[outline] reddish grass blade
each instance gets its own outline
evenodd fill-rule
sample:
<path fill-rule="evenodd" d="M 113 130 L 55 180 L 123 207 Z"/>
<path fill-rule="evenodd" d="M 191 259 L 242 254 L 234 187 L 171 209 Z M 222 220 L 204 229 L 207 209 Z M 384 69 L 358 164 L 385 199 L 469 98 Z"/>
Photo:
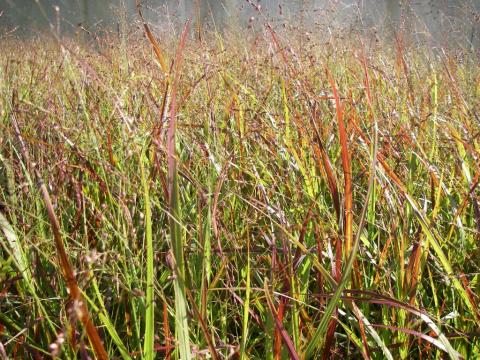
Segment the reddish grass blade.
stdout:
<path fill-rule="evenodd" d="M 414 296 L 419 274 L 421 269 L 420 264 L 421 257 L 422 253 L 422 235 L 419 230 L 417 237 L 420 239 L 414 243 L 413 248 L 408 264 L 408 269 L 405 273 L 405 278 L 404 282 L 406 294 L 410 294 L 410 301 L 414 301 L 415 297 Z"/>
<path fill-rule="evenodd" d="M 167 303 L 164 299 L 163 304 L 163 326 L 165 342 L 165 346 L 169 348 L 171 347 L 171 336 L 170 327 L 168 321 L 168 308 Z M 167 350 L 165 356 L 165 360 L 170 360 L 171 358 L 171 350 Z"/>
<path fill-rule="evenodd" d="M 449 352 L 448 351 L 442 343 L 442 342 L 430 336 L 420 332 L 410 329 L 406 328 L 402 328 L 394 326 L 385 325 L 381 324 L 372 324 L 373 327 L 379 328 L 388 329 L 401 332 L 418 337 L 418 338 L 422 339 L 435 346 L 441 350 L 445 352 Z M 458 358 L 462 359 L 464 358 L 459 355 L 461 354 L 457 354 Z"/>
<path fill-rule="evenodd" d="M 328 187 L 331 194 L 332 198 L 333 205 L 337 216 L 337 222 L 340 218 L 340 198 L 338 189 L 337 184 L 337 180 L 333 171 L 330 159 L 324 146 L 317 126 L 317 114 L 314 108 L 311 120 L 312 126 L 314 130 L 315 138 L 317 143 L 314 146 L 314 152 L 319 167 L 324 169 Z"/>
<path fill-rule="evenodd" d="M 367 338 L 366 337 L 365 324 L 361 321 L 359 321 L 358 324 L 361 337 L 364 349 L 363 350 L 363 354 L 364 358 L 368 360 L 370 359 L 370 355 Z M 361 316 L 358 306 L 354 303 L 356 302 L 352 302 L 352 305 L 355 316 L 359 319 L 361 319 L 362 314 Z"/>
<path fill-rule="evenodd" d="M 297 353 L 295 349 L 294 345 L 288 333 L 284 328 L 282 324 L 276 309 L 270 296 L 270 293 L 268 287 L 268 279 L 265 280 L 264 289 L 266 298 L 268 306 L 272 314 L 276 326 L 279 330 L 283 341 L 292 360 L 301 360 Z"/>
<path fill-rule="evenodd" d="M 463 285 L 467 292 L 468 297 L 473 307 L 477 309 L 480 309 L 480 308 L 477 301 L 476 302 L 476 297 L 478 300 L 478 294 L 476 294 L 471 290 L 469 282 L 465 274 L 463 273 L 461 273 L 459 277 Z"/>
<path fill-rule="evenodd" d="M 141 10 L 141 2 L 140 0 L 136 0 L 136 3 L 137 11 L 143 23 L 144 29 L 148 39 L 152 45 L 152 47 L 159 62 L 163 72 L 168 75 L 168 69 L 167 64 L 163 55 L 163 53 L 158 43 L 152 33 L 147 23 L 144 18 L 143 14 Z"/>
<path fill-rule="evenodd" d="M 322 360 L 326 360 L 331 358 L 332 356 L 332 348 L 334 344 L 334 341 L 335 337 L 334 337 L 338 322 L 337 322 L 336 318 L 338 314 L 338 310 L 336 308 L 332 314 L 332 318 L 328 326 L 325 337 L 325 343 L 322 356 Z"/>
<path fill-rule="evenodd" d="M 42 180 L 40 173 L 36 169 L 36 174 L 41 194 L 44 200 L 47 212 L 52 228 L 55 244 L 60 261 L 63 275 L 65 279 L 76 309 L 77 316 L 84 326 L 88 337 L 92 345 L 94 351 L 98 359 L 103 360 L 107 360 L 108 356 L 95 326 L 91 318 L 87 307 L 76 280 L 73 268 L 68 258 L 61 235 L 60 225 L 54 212 L 54 209 L 46 186 Z"/>
<path fill-rule="evenodd" d="M 219 360 L 220 358 L 217 352 L 213 342 L 213 337 L 208 328 L 207 323 L 201 314 L 198 308 L 191 292 L 188 288 L 184 288 L 192 306 L 193 311 L 198 320 L 204 336 L 207 342 L 208 347 L 210 351 L 211 357 L 215 360 Z"/>
<path fill-rule="evenodd" d="M 337 216 L 337 220 L 341 219 L 340 218 L 340 199 L 338 190 L 337 185 L 336 178 L 333 171 L 329 157 L 320 140 L 317 135 L 317 144 L 314 145 L 314 151 L 319 167 L 324 169 L 325 175 L 327 182 L 328 187 L 331 195 L 334 208 Z"/>
<path fill-rule="evenodd" d="M 328 69 L 326 69 L 328 78 L 331 86 L 336 106 L 337 123 L 338 123 L 341 148 L 342 164 L 344 175 L 344 249 L 343 253 L 347 256 L 350 254 L 353 240 L 353 220 L 352 205 L 353 201 L 352 192 L 351 168 L 348 150 L 347 132 L 345 126 L 343 118 L 343 109 L 334 80 Z M 337 324 L 336 317 L 337 310 L 335 309 L 333 316 L 328 326 L 325 341 L 325 346 L 323 352 L 323 360 L 330 357 L 331 348 L 334 343 L 334 336 Z M 341 276 L 340 262 L 342 251 L 341 244 L 337 239 L 336 259 L 337 267 L 336 276 L 336 280 L 339 281 Z"/>
<path fill-rule="evenodd" d="M 169 175 L 170 195 L 172 194 L 173 176 L 176 172 L 175 144 L 176 124 L 176 109 L 177 89 L 183 57 L 183 51 L 185 46 L 186 38 L 188 31 L 190 20 L 188 20 L 185 25 L 180 40 L 176 54 L 175 63 L 175 69 L 172 89 L 170 109 L 170 122 L 168 130 L 167 139 L 168 168 Z"/>
<path fill-rule="evenodd" d="M 388 237 L 385 244 L 379 257 L 378 264 L 378 269 L 381 270 L 383 267 L 383 265 L 386 260 L 390 246 L 392 242 L 392 236 L 388 236 Z M 375 274 L 374 284 L 378 284 L 380 280 L 381 272 L 381 271 L 377 271 L 376 276 Z"/>
<path fill-rule="evenodd" d="M 281 358 L 281 350 L 282 340 L 281 329 L 277 325 L 275 329 L 273 354 L 275 360 L 280 360 Z M 280 298 L 280 302 L 277 314 L 278 321 L 281 325 L 283 323 L 283 319 L 285 314 L 285 309 L 286 301 L 284 297 Z"/>
<path fill-rule="evenodd" d="M 352 186 L 351 166 L 348 147 L 348 140 L 347 131 L 344 122 L 344 114 L 343 109 L 334 80 L 328 69 L 327 70 L 327 74 L 332 90 L 336 106 L 336 112 L 339 129 L 339 135 L 341 147 L 342 165 L 344 173 L 344 177 L 345 217 L 345 242 L 344 244 L 345 256 L 350 255 L 353 239 L 353 216 L 352 209 L 353 205 Z"/>

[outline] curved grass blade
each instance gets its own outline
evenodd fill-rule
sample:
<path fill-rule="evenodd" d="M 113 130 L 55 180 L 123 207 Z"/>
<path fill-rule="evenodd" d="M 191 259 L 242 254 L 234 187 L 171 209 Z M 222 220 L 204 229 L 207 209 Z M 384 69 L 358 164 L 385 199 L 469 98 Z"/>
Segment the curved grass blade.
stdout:
<path fill-rule="evenodd" d="M 368 207 L 368 202 L 372 190 L 375 177 L 376 168 L 377 150 L 376 144 L 377 142 L 377 129 L 375 125 L 375 143 L 370 171 L 370 175 L 365 204 L 362 211 L 356 237 L 341 279 L 338 284 L 337 288 L 329 302 L 320 322 L 305 352 L 305 359 L 309 359 L 313 356 L 315 351 L 322 343 L 329 323 L 344 289 L 349 281 L 349 279 L 360 243 L 361 234 L 365 221 L 365 217 Z"/>
<path fill-rule="evenodd" d="M 58 256 L 60 260 L 61 269 L 66 282 L 75 305 L 77 307 L 77 316 L 85 328 L 88 337 L 98 359 L 103 360 L 107 360 L 109 357 L 106 351 L 96 328 L 92 320 L 87 307 L 82 296 L 81 291 L 78 285 L 73 268 L 68 258 L 61 234 L 60 225 L 54 211 L 54 209 L 46 186 L 42 180 L 38 170 L 36 170 L 36 174 L 41 192 L 47 211 L 48 216 L 51 224 Z"/>
<path fill-rule="evenodd" d="M 109 334 L 112 340 L 117 347 L 121 355 L 122 359 L 127 360 L 132 359 L 128 352 L 126 347 L 119 335 L 114 325 L 111 320 L 106 308 L 98 286 L 98 284 L 95 278 L 92 278 L 92 284 L 96 297 L 100 304 L 100 308 L 96 306 L 95 302 L 85 294 L 83 294 L 85 299 L 86 299 L 92 308 L 93 312 L 95 312 Z"/>
<path fill-rule="evenodd" d="M 296 351 L 293 343 L 291 339 L 278 317 L 278 315 L 272 300 L 270 294 L 268 287 L 268 279 L 265 279 L 264 286 L 264 291 L 266 298 L 268 306 L 272 314 L 273 320 L 274 318 L 276 328 L 279 329 L 282 339 L 287 348 L 289 354 L 291 359 L 295 360 L 299 360 L 300 358 Z"/>

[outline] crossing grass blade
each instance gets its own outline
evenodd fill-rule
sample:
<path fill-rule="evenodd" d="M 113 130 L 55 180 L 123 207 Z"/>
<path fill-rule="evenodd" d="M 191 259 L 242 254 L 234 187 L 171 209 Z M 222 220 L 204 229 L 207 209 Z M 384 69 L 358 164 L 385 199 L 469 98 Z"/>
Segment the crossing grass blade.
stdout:
<path fill-rule="evenodd" d="M 78 307 L 77 312 L 77 316 L 82 323 L 96 355 L 99 360 L 106 360 L 109 358 L 102 341 L 94 324 L 84 300 L 77 282 L 73 268 L 68 257 L 60 231 L 60 225 L 54 211 L 50 196 L 46 186 L 43 182 L 39 172 L 37 169 L 36 174 L 39 184 L 41 194 L 44 200 L 47 212 L 52 228 L 56 248 L 64 278 L 70 291 L 70 295 L 74 302 L 74 306 Z"/>
<path fill-rule="evenodd" d="M 350 280 L 350 276 L 360 243 L 360 240 L 363 228 L 365 224 L 365 218 L 368 208 L 368 204 L 375 179 L 377 156 L 377 129 L 375 125 L 374 132 L 374 145 L 371 164 L 370 167 L 370 174 L 365 203 L 362 210 L 355 240 L 340 280 L 337 285 L 337 287 L 323 314 L 319 324 L 308 345 L 305 351 L 305 359 L 311 359 L 316 349 L 321 347 L 328 325 L 337 306 L 344 289 Z"/>
<path fill-rule="evenodd" d="M 265 279 L 264 286 L 264 290 L 267 304 L 272 315 L 276 327 L 280 332 L 282 340 L 286 347 L 291 359 L 295 360 L 299 360 L 300 358 L 288 333 L 284 328 L 281 323 L 278 317 L 277 311 L 271 298 L 270 291 L 268 284 L 268 279 Z"/>

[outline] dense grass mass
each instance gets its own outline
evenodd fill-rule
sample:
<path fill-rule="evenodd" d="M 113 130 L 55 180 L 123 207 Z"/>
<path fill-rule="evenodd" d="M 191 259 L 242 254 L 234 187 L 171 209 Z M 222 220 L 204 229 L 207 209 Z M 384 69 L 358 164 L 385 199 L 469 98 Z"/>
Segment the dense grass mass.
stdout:
<path fill-rule="evenodd" d="M 479 272 L 480 201 L 480 68 L 477 54 L 408 45 L 401 41 L 363 45 L 359 38 L 321 40 L 304 33 L 285 35 L 267 26 L 264 32 L 243 37 L 232 34 L 170 37 L 155 41 L 136 35 L 118 40 L 104 38 L 98 46 L 42 37 L 35 40 L 3 39 L 0 44 L 0 358 L 116 358 L 283 359 L 356 358 L 387 359 L 480 358 Z"/>

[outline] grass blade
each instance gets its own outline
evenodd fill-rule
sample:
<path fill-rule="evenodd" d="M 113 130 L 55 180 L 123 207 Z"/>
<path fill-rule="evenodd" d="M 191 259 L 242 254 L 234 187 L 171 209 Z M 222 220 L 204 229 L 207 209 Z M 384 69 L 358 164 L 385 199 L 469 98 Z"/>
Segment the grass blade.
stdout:
<path fill-rule="evenodd" d="M 146 282 L 146 293 L 145 316 L 144 350 L 144 356 L 146 360 L 153 360 L 155 356 L 154 347 L 154 331 L 155 327 L 154 318 L 154 306 L 155 302 L 154 295 L 154 257 L 152 231 L 151 212 L 151 207 L 149 191 L 149 182 L 146 173 L 144 163 L 146 161 L 146 157 L 145 153 L 146 149 L 145 146 L 142 150 L 140 158 L 140 171 L 143 190 L 145 218 L 145 241 L 147 254 L 146 265 L 147 269 Z"/>
<path fill-rule="evenodd" d="M 316 349 L 322 344 L 324 336 L 326 332 L 328 324 L 337 306 L 343 291 L 349 280 L 349 279 L 360 243 L 360 240 L 363 227 L 365 223 L 365 217 L 368 207 L 368 202 L 373 186 L 376 170 L 377 150 L 374 146 L 373 157 L 370 169 L 370 175 L 365 203 L 361 215 L 356 237 L 341 278 L 334 293 L 327 306 L 318 326 L 305 351 L 305 359 L 309 359 L 313 356 Z M 375 145 L 377 140 L 377 130 L 375 126 Z"/>
<path fill-rule="evenodd" d="M 264 286 L 264 290 L 268 306 L 273 317 L 276 326 L 280 331 L 281 336 L 284 343 L 287 348 L 289 354 L 291 359 L 295 360 L 299 360 L 300 358 L 296 351 L 293 343 L 291 339 L 278 317 L 278 315 L 270 295 L 270 291 L 268 287 L 268 279 L 265 279 Z"/>
<path fill-rule="evenodd" d="M 102 360 L 106 360 L 109 358 L 94 324 L 88 310 L 75 277 L 75 273 L 67 255 L 61 234 L 60 225 L 54 211 L 50 196 L 46 186 L 41 179 L 40 173 L 36 170 L 40 191 L 44 200 L 48 215 L 52 228 L 55 244 L 63 275 L 65 279 L 75 306 L 77 306 L 77 316 L 85 328 L 88 337 L 98 359 Z"/>
<path fill-rule="evenodd" d="M 172 87 L 170 117 L 170 122 L 168 130 L 167 145 L 168 167 L 169 203 L 171 216 L 169 221 L 170 225 L 171 244 L 173 252 L 176 274 L 174 281 L 175 299 L 175 334 L 179 345 L 180 359 L 187 360 L 191 359 L 189 328 L 187 314 L 187 299 L 185 287 L 185 275 L 184 252 L 183 248 L 184 244 L 184 238 L 180 224 L 181 218 L 181 212 L 179 192 L 176 147 L 176 102 L 178 82 L 180 74 L 183 52 L 190 21 L 186 22 L 177 51 L 175 63 L 175 73 Z"/>
<path fill-rule="evenodd" d="M 156 39 L 152 33 L 145 19 L 141 10 L 141 2 L 140 0 L 136 0 L 136 6 L 139 16 L 142 21 L 146 35 L 147 35 L 149 41 L 152 45 L 152 47 L 159 62 L 162 70 L 164 74 L 168 74 L 168 67 L 162 51 Z"/>
<path fill-rule="evenodd" d="M 248 237 L 247 242 L 247 255 L 246 278 L 246 291 L 244 304 L 242 324 L 242 339 L 240 351 L 240 359 L 242 360 L 247 359 L 246 352 L 246 348 L 248 336 L 248 328 L 250 305 L 251 279 L 250 278 L 250 240 Z"/>

